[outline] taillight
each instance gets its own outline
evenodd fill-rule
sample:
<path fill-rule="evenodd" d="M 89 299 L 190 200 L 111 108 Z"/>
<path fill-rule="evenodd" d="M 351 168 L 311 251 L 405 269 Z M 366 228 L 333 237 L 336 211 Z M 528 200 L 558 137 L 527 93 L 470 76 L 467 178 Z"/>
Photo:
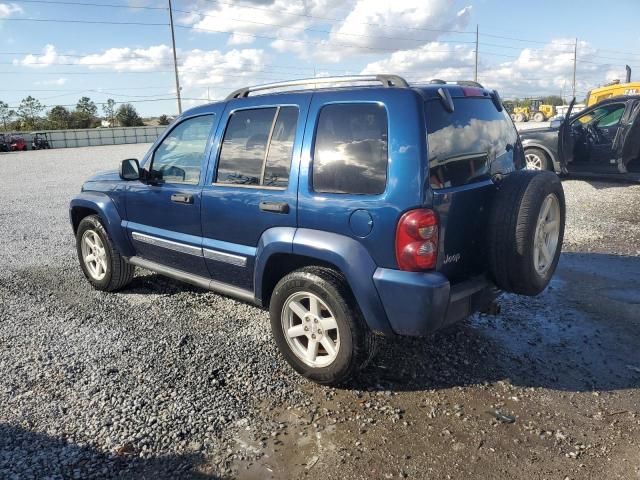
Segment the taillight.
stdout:
<path fill-rule="evenodd" d="M 408 271 L 421 271 L 435 268 L 437 260 L 438 244 L 438 219 L 434 211 L 427 209 L 416 209 L 405 213 L 398 222 L 396 233 L 396 259 L 400 269 Z"/>

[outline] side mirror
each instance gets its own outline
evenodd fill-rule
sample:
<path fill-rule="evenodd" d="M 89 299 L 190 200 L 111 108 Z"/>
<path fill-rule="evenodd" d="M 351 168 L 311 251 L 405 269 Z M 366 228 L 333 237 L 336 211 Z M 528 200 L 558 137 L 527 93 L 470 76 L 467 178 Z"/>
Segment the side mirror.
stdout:
<path fill-rule="evenodd" d="M 140 180 L 140 170 L 139 163 L 137 159 L 126 159 L 121 162 L 119 172 L 120 177 L 124 180 L 130 181 L 131 180 Z"/>

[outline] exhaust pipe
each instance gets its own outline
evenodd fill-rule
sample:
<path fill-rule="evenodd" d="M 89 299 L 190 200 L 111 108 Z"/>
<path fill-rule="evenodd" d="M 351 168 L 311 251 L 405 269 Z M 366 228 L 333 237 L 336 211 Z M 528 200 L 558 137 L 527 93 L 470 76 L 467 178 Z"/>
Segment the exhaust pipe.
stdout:
<path fill-rule="evenodd" d="M 631 81 L 631 68 L 629 65 L 625 65 L 626 71 L 626 79 L 625 83 L 630 83 Z"/>

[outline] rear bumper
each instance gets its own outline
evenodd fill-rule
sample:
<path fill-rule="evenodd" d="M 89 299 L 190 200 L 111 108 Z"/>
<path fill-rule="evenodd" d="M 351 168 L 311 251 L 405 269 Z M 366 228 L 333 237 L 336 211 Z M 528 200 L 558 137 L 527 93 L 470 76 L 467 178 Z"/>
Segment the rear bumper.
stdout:
<path fill-rule="evenodd" d="M 446 277 L 439 273 L 419 273 L 380 268 L 375 271 L 373 279 L 391 327 L 395 334 L 409 336 L 422 336 L 463 319 L 469 315 L 486 307 L 496 298 L 499 292 L 493 284 L 483 277 L 479 277 L 451 286 Z"/>

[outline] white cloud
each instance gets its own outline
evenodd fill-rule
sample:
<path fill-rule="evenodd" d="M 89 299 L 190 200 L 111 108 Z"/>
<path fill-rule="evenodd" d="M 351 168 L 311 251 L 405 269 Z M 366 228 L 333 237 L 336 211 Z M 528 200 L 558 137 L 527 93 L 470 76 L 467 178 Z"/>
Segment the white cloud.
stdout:
<path fill-rule="evenodd" d="M 60 62 L 62 57 L 58 54 L 54 45 L 48 44 L 43 48 L 43 53 L 39 55 L 28 54 L 21 60 L 14 60 L 13 63 L 17 65 L 23 65 L 28 67 L 43 68 Z"/>
<path fill-rule="evenodd" d="M 23 13 L 23 9 L 18 5 L 14 3 L 10 3 L 6 4 L 4 3 L 0 3 L 0 18 L 7 18 L 14 14 Z"/>
<path fill-rule="evenodd" d="M 224 53 L 217 50 L 204 51 L 200 50 L 193 50 L 182 55 L 183 59 L 180 68 L 182 82 L 186 86 L 243 85 L 261 75 L 261 71 L 264 67 L 265 55 L 263 50 L 257 49 L 245 49 L 239 50 L 235 49 Z"/>
<path fill-rule="evenodd" d="M 107 50 L 102 53 L 88 55 L 79 59 L 77 63 L 94 69 L 99 68 L 108 68 L 117 71 L 147 71 L 170 67 L 172 60 L 172 49 L 165 45 L 158 45 L 145 48 L 112 48 Z"/>
<path fill-rule="evenodd" d="M 328 39 L 322 42 L 319 51 L 320 58 L 330 61 L 341 61 L 346 55 L 380 53 L 386 51 L 415 49 L 418 45 L 437 40 L 446 30 L 464 30 L 468 24 L 471 8 L 468 6 L 456 11 L 453 7 L 456 2 L 449 0 L 408 0 L 401 2 L 385 0 L 358 0 L 343 22 L 333 27 Z"/>
<path fill-rule="evenodd" d="M 573 76 L 573 39 L 560 38 L 554 39 L 538 48 L 525 48 L 513 52 L 513 59 L 506 61 L 499 60 L 489 53 L 484 54 L 481 46 L 479 56 L 479 81 L 487 87 L 498 89 L 504 98 L 549 95 L 562 93 L 566 96 L 570 95 Z M 380 60 L 369 63 L 362 71 L 363 74 L 382 73 L 393 73 L 401 75 L 414 82 L 425 81 L 436 78 L 447 80 L 473 79 L 475 58 L 474 45 L 454 45 L 432 42 L 417 48 L 397 51 Z M 597 57 L 598 51 L 587 42 L 579 42 L 576 89 L 578 98 L 583 98 L 587 90 L 616 78 L 624 79 L 624 67 L 607 64 Z"/>

